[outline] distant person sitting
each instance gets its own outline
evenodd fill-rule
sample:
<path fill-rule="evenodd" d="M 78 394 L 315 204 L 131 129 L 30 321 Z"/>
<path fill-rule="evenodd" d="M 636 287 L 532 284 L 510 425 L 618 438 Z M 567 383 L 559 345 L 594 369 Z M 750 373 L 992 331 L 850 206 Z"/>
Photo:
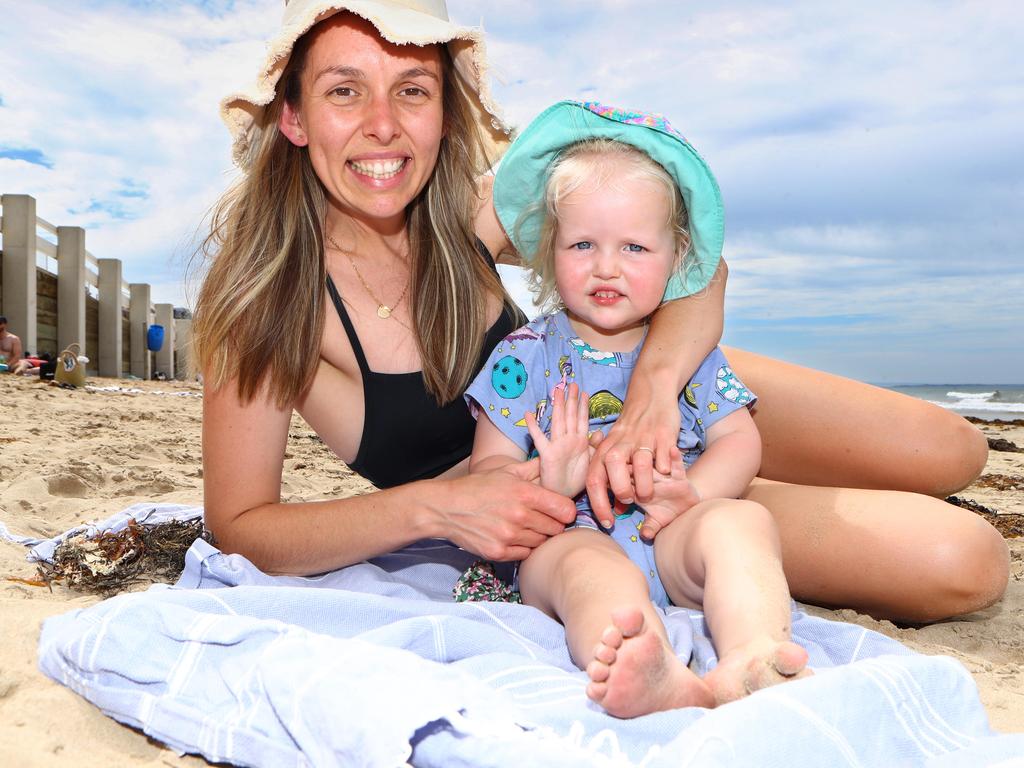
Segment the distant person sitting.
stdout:
<path fill-rule="evenodd" d="M 21 359 L 23 354 L 21 341 L 19 337 L 7 331 L 7 317 L 0 315 L 0 363 L 6 367 L 1 370 L 11 370 Z"/>
<path fill-rule="evenodd" d="M 42 370 L 48 366 L 51 368 L 50 374 L 50 378 L 52 378 L 52 369 L 55 368 L 55 364 L 49 352 L 43 352 L 33 355 L 27 354 L 12 367 L 9 370 L 14 374 L 19 374 L 29 376 L 39 375 L 43 379 Z"/>

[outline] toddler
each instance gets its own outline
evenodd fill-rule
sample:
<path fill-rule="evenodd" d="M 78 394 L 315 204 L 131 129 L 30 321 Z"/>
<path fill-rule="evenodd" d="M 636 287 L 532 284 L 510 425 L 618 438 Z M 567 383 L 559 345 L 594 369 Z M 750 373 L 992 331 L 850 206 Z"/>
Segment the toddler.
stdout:
<path fill-rule="evenodd" d="M 577 499 L 577 521 L 539 547 L 519 566 L 518 581 L 523 600 L 563 623 L 572 659 L 590 676 L 587 695 L 615 717 L 631 717 L 682 706 L 711 706 L 736 699 L 762 687 L 808 675 L 806 651 L 790 641 L 790 602 L 774 520 L 763 506 L 741 498 L 760 465 L 760 439 L 747 408 L 754 400 L 717 348 L 703 362 L 679 397 L 682 424 L 670 476 L 655 475 L 654 497 L 641 508 L 619 506 L 610 528 L 595 521 L 584 488 L 591 447 L 617 418 L 650 317 L 665 296 L 703 289 L 720 257 L 722 217 L 717 184 L 693 148 L 660 117 L 618 111 L 592 103 L 562 102 L 547 110 L 524 131 L 502 161 L 494 186 L 495 208 L 529 268 L 540 304 L 558 306 L 502 340 L 465 395 L 478 419 L 470 471 L 488 470 L 539 455 L 541 485 Z M 655 605 L 703 609 L 720 660 L 702 681 L 675 654 Z"/>

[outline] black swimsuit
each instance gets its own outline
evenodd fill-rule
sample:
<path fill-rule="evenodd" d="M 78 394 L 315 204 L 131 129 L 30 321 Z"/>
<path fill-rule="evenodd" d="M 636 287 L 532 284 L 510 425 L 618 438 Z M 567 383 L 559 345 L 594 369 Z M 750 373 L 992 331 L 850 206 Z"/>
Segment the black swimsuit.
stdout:
<path fill-rule="evenodd" d="M 476 424 L 462 396 L 440 407 L 432 395 L 427 392 L 421 371 L 393 374 L 370 371 L 357 335 L 334 283 L 328 275 L 327 287 L 358 362 L 363 385 L 364 415 L 363 431 L 357 455 L 349 466 L 381 489 L 438 475 L 469 456 Z M 486 334 L 478 363 L 482 365 L 498 342 L 524 322 L 516 310 L 506 305 L 501 314 Z M 493 259 L 480 242 L 477 247 L 493 268 Z"/>

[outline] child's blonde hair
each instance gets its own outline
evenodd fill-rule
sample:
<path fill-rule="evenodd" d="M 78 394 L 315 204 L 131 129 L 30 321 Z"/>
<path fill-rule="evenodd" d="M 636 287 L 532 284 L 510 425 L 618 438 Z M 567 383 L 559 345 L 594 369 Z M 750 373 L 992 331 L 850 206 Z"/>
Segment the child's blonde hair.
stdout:
<path fill-rule="evenodd" d="M 529 285 L 536 295 L 535 302 L 545 310 L 562 307 L 555 283 L 554 256 L 560 204 L 571 194 L 586 186 L 590 189 L 617 181 L 645 180 L 663 185 L 669 205 L 669 217 L 665 224 L 671 228 L 675 241 L 676 259 L 675 270 L 684 275 L 690 265 L 688 257 L 692 257 L 691 241 L 688 229 L 688 215 L 679 189 L 671 175 L 645 152 L 629 144 L 605 138 L 583 140 L 564 149 L 552 163 L 545 187 L 543 200 L 524 210 L 520 222 L 539 212 L 543 218 L 537 250 L 532 254 L 522 254 L 525 266 L 530 270 Z"/>

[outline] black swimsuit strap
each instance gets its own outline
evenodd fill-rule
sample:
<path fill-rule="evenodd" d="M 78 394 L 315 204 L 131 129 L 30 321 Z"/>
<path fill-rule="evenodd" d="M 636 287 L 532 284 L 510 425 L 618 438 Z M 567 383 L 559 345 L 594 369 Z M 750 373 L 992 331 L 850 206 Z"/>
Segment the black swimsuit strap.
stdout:
<path fill-rule="evenodd" d="M 371 372 L 362 347 L 356 332 L 339 293 L 332 279 L 328 273 L 326 280 L 328 291 L 351 344 L 364 379 Z M 481 240 L 477 237 L 476 242 L 477 250 L 493 270 L 497 273 L 496 263 L 489 251 Z"/>
<path fill-rule="evenodd" d="M 370 372 L 366 358 L 360 342 L 338 291 L 331 277 L 327 275 L 326 281 L 329 294 L 345 330 L 364 379 Z"/>

